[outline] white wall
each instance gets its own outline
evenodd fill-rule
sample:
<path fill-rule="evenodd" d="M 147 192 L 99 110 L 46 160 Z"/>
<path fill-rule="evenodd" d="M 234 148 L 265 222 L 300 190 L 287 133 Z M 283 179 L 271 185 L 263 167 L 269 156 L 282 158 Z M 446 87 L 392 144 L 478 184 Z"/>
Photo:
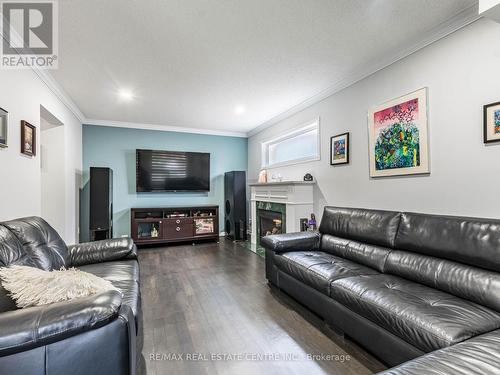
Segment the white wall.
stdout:
<path fill-rule="evenodd" d="M 65 227 L 61 235 L 69 244 L 77 240 L 78 208 L 79 175 L 81 175 L 81 123 L 73 114 L 31 70 L 0 70 L 0 106 L 9 112 L 9 148 L 0 150 L 0 221 L 31 215 L 41 215 L 41 189 L 40 142 L 37 142 L 37 156 L 33 158 L 26 157 L 20 153 L 20 120 L 26 120 L 37 127 L 37 136 L 40 137 L 40 105 L 42 105 L 62 122 L 65 128 L 65 150 L 61 150 L 60 157 L 66 160 L 65 170 L 60 172 L 64 174 L 65 186 L 65 196 L 60 198 L 66 200 Z"/>
<path fill-rule="evenodd" d="M 64 140 L 65 132 L 64 125 L 55 126 L 49 125 L 41 118 L 40 152 L 41 164 L 41 216 L 45 218 L 60 234 L 66 232 L 66 203 L 65 199 L 60 199 L 66 195 L 65 186 L 65 174 L 60 172 L 65 170 L 65 158 L 60 156 L 65 149 L 65 144 Z"/>
<path fill-rule="evenodd" d="M 500 182 L 500 144 L 487 146 L 483 145 L 482 128 L 482 105 L 500 101 L 500 24 L 483 19 L 443 39 L 340 92 L 249 138 L 249 181 L 256 181 L 260 167 L 260 142 L 316 117 L 321 117 L 321 161 L 280 168 L 271 169 L 270 173 L 282 173 L 284 180 L 301 180 L 306 171 L 312 173 L 318 183 L 315 193 L 316 213 L 320 214 L 325 204 L 332 205 L 387 209 L 500 218 L 500 205 L 498 201 Z M 367 109 L 373 106 L 423 87 L 429 87 L 429 111 L 431 174 L 427 176 L 369 179 L 367 127 Z M 329 148 L 330 136 L 347 131 L 351 132 L 351 163 L 346 166 L 329 166 Z"/>

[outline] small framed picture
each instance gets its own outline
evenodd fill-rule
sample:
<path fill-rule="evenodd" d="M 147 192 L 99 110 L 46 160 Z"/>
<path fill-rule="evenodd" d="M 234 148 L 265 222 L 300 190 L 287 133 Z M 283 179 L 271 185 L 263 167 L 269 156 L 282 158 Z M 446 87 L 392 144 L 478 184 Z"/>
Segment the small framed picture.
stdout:
<path fill-rule="evenodd" d="M 35 126 L 31 125 L 31 124 L 23 120 L 21 123 L 21 153 L 30 156 L 36 156 L 36 130 Z"/>
<path fill-rule="evenodd" d="M 334 136 L 332 136 L 330 140 L 330 165 L 340 165 L 349 163 L 349 132 L 341 134 Z"/>
<path fill-rule="evenodd" d="M 484 143 L 500 142 L 500 102 L 492 103 L 484 106 Z"/>
<path fill-rule="evenodd" d="M 4 148 L 8 147 L 8 112 L 0 107 L 0 148 Z"/>

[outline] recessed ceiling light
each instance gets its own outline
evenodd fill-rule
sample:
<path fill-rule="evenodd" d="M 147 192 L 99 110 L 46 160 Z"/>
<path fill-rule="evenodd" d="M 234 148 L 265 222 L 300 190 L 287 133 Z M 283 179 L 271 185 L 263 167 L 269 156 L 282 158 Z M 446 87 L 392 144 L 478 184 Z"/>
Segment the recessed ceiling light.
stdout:
<path fill-rule="evenodd" d="M 240 105 L 239 105 L 235 107 L 234 112 L 236 115 L 240 115 L 244 114 L 246 110 L 244 106 Z"/>
<path fill-rule="evenodd" d="M 134 97 L 134 96 L 131 90 L 127 89 L 121 89 L 118 93 L 119 97 L 123 100 L 129 101 L 133 99 Z"/>

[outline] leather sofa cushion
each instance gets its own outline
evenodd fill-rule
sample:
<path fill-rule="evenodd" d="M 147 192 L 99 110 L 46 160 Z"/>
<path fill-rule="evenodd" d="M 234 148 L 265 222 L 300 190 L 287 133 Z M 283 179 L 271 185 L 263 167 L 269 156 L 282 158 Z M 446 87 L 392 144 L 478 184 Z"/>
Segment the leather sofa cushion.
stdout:
<path fill-rule="evenodd" d="M 399 366 L 380 373 L 377 375 L 477 375 L 496 374 L 500 373 L 500 331 L 498 330 L 482 335 L 450 347 L 433 352 L 405 363 Z"/>
<path fill-rule="evenodd" d="M 407 213 L 402 213 L 401 222 L 396 239 L 395 247 L 399 249 L 446 259 L 463 263 L 495 271 L 500 271 L 500 220 L 467 218 Z"/>
<path fill-rule="evenodd" d="M 122 304 L 128 305 L 137 319 L 137 314 L 140 310 L 139 269 L 139 264 L 134 260 L 127 260 L 123 261 L 117 261 L 94 264 L 78 267 L 83 271 L 91 273 L 111 282 L 122 294 Z"/>
<path fill-rule="evenodd" d="M 365 244 L 363 243 L 326 234 L 321 237 L 321 250 L 353 261 L 375 269 L 380 272 L 384 272 L 385 263 L 387 258 L 391 251 L 390 249 L 374 245 Z"/>
<path fill-rule="evenodd" d="M 23 246 L 19 240 L 6 226 L 0 225 L 0 267 L 4 267 L 12 265 L 22 265 L 27 266 L 36 267 L 35 263 L 32 259 L 24 250 Z"/>
<path fill-rule="evenodd" d="M 27 217 L 1 223 L 6 227 L 16 236 L 23 247 L 25 253 L 32 261 L 34 266 L 41 269 L 50 271 L 55 269 L 59 269 L 64 266 L 65 268 L 69 263 L 69 253 L 66 245 L 59 235 L 46 221 L 39 217 Z"/>
<path fill-rule="evenodd" d="M 399 224 L 401 214 L 397 212 L 351 208 L 325 207 L 319 230 L 323 234 L 327 234 L 370 244 L 393 248 L 396 234 Z"/>
<path fill-rule="evenodd" d="M 438 289 L 491 308 L 500 312 L 500 274 L 486 270 L 443 259 L 402 251 L 392 251 L 387 259 L 386 266 L 386 272 Z"/>
<path fill-rule="evenodd" d="M 418 348 L 426 352 L 449 346 L 461 342 L 477 335 L 491 331 L 500 327 L 500 314 L 485 307 L 432 288 L 409 281 L 396 276 L 381 274 L 377 275 L 359 276 L 334 280 L 331 285 L 331 297 L 343 304 L 350 309 L 379 325 Z"/>
<path fill-rule="evenodd" d="M 69 338 L 83 332 L 101 327 L 116 319 L 120 313 L 121 304 L 121 298 L 118 292 L 113 290 L 85 297 L 44 305 L 26 308 L 0 314 L 0 357 L 15 353 Z M 41 374 L 45 373 L 45 368 L 41 368 Z M 0 367 L 0 373 L 4 373 Z"/>
<path fill-rule="evenodd" d="M 124 260 L 120 261 L 113 261 L 109 262 L 93 264 L 77 267 L 83 271 L 91 273 L 106 280 L 113 281 L 121 281 L 128 280 L 139 281 L 139 267 L 137 261 L 133 260 Z"/>
<path fill-rule="evenodd" d="M 294 277 L 304 283 L 327 295 L 330 295 L 330 285 L 332 281 L 340 278 L 361 275 L 379 274 L 376 270 L 367 267 L 333 255 L 322 252 L 317 252 L 303 251 L 301 252 L 289 252 L 274 256 L 277 267 L 284 272 Z"/>
<path fill-rule="evenodd" d="M 133 314 L 136 319 L 136 324 L 138 317 L 138 312 L 141 310 L 139 305 L 141 301 L 140 297 L 140 293 L 139 284 L 137 281 L 129 280 L 120 280 L 118 281 L 111 281 L 116 288 L 122 292 L 122 304 L 128 305 L 132 310 Z"/>

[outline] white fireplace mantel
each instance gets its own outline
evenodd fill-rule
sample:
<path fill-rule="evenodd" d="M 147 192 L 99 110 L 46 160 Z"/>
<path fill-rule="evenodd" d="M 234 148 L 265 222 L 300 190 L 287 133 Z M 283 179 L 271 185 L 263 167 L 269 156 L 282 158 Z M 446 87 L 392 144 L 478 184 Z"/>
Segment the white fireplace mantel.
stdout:
<path fill-rule="evenodd" d="M 300 218 L 309 218 L 313 210 L 314 203 L 313 200 L 314 181 L 280 181 L 282 182 L 258 183 L 250 184 L 251 194 L 251 217 L 252 223 L 251 244 L 257 244 L 257 230 L 256 226 L 257 220 L 257 207 L 256 202 L 260 201 L 264 202 L 281 203 L 286 205 L 286 226 L 285 231 L 288 233 L 300 231 Z"/>

